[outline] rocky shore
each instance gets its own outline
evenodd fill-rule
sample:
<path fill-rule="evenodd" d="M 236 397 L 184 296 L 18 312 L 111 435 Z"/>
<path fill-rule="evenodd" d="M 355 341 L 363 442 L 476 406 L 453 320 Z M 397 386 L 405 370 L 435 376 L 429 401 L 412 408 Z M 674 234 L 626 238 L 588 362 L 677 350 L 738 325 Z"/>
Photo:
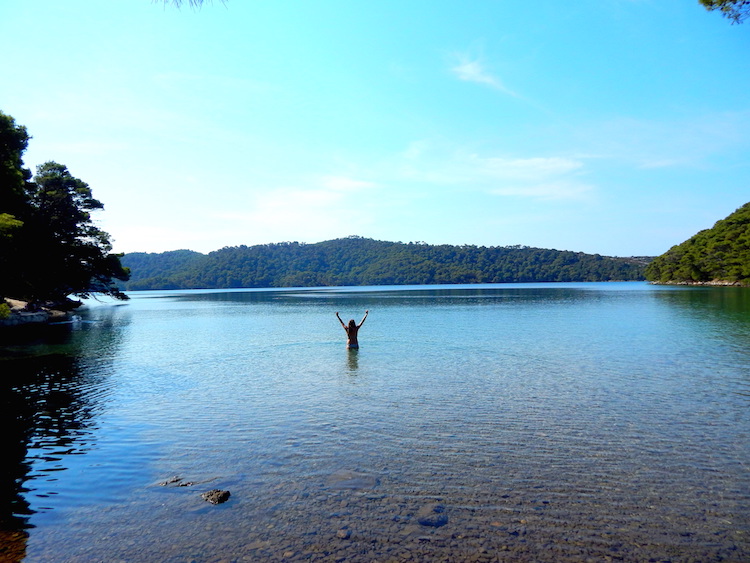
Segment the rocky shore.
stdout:
<path fill-rule="evenodd" d="M 8 298 L 4 298 L 4 302 L 10 310 L 10 314 L 5 318 L 0 318 L 0 327 L 13 327 L 31 325 L 43 325 L 52 322 L 59 322 L 68 320 L 70 314 L 69 312 L 47 307 L 30 307 L 28 302 Z"/>
<path fill-rule="evenodd" d="M 723 286 L 730 287 L 730 286 L 737 287 L 744 287 L 747 285 L 737 281 L 718 280 L 704 281 L 686 281 L 681 281 L 651 282 L 655 285 L 672 285 L 695 286 L 706 286 L 710 287 L 712 286 L 719 287 Z"/>

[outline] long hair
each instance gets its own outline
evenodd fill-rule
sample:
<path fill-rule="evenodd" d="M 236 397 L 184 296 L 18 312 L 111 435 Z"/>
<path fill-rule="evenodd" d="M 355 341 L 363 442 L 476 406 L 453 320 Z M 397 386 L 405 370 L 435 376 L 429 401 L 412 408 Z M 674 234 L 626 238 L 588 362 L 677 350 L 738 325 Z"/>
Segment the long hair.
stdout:
<path fill-rule="evenodd" d="M 348 324 L 348 328 L 351 329 L 356 328 L 356 323 L 354 319 L 350 319 L 349 323 Z"/>

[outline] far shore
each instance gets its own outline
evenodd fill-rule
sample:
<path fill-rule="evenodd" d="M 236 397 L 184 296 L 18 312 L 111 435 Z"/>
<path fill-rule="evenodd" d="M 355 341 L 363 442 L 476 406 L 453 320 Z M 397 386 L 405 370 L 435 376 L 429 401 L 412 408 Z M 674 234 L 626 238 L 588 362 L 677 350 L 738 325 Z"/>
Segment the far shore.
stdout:
<path fill-rule="evenodd" d="M 713 280 L 709 281 L 683 281 L 649 282 L 655 285 L 674 285 L 697 286 L 722 286 L 729 287 L 733 286 L 738 287 L 747 287 L 747 284 L 738 281 L 718 280 Z"/>

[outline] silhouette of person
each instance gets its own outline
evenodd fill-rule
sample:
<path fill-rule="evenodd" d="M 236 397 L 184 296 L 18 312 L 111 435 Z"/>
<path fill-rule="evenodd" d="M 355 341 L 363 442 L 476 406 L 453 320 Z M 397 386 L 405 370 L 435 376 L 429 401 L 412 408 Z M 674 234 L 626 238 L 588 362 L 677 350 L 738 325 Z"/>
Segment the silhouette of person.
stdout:
<path fill-rule="evenodd" d="M 357 335 L 359 330 L 364 323 L 370 311 L 366 309 L 364 316 L 359 324 L 356 324 L 355 320 L 351 319 L 348 324 L 348 325 L 343 322 L 337 311 L 336 316 L 347 334 L 347 348 L 352 349 L 358 349 L 359 347 Z"/>

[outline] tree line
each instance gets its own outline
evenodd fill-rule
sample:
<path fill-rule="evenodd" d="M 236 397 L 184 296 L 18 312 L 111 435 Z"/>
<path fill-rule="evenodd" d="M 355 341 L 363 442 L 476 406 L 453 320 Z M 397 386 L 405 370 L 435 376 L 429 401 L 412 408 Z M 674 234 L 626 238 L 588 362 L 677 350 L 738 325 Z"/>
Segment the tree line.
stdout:
<path fill-rule="evenodd" d="M 716 222 L 713 228 L 701 231 L 681 244 L 675 246 L 651 262 L 646 269 L 646 275 L 649 280 L 662 283 L 690 283 L 727 282 L 750 286 L 750 203 L 747 203 L 725 218 Z"/>
<path fill-rule="evenodd" d="M 132 270 L 132 279 L 122 287 L 129 290 L 166 289 L 294 287 L 480 283 L 643 280 L 647 258 L 619 258 L 522 246 L 491 247 L 467 245 L 432 245 L 415 242 L 407 243 L 381 241 L 353 236 L 312 244 L 289 242 L 249 246 L 226 247 L 206 255 L 188 250 L 159 253 L 128 253 L 123 258 L 123 264 Z"/>

